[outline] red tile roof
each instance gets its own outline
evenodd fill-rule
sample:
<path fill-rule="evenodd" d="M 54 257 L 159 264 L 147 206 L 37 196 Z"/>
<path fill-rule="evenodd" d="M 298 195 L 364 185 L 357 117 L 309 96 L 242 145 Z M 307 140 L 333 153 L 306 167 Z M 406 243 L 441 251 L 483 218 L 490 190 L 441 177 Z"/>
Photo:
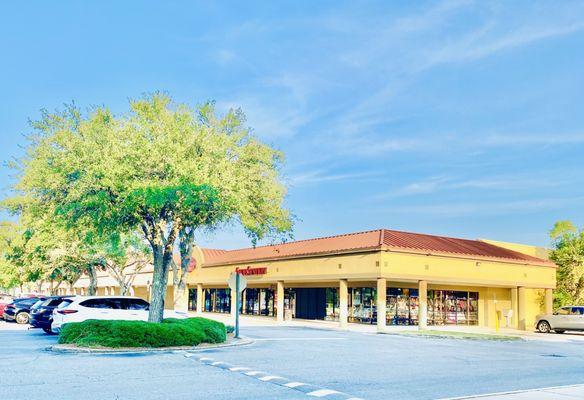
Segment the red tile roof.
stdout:
<path fill-rule="evenodd" d="M 480 241 L 406 232 L 384 229 L 361 232 L 291 242 L 287 243 L 226 251 L 222 250 L 204 249 L 205 265 L 221 265 L 317 255 L 347 253 L 371 250 L 403 251 L 427 254 L 449 255 L 518 263 L 554 266 L 552 262 L 534 257 Z"/>

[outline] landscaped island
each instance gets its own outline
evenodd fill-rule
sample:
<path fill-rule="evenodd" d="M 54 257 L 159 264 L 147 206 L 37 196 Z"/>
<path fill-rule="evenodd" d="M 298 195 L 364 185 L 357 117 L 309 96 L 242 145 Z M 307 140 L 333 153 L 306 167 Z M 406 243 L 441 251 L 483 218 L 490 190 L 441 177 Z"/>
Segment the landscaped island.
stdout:
<path fill-rule="evenodd" d="M 79 322 L 67 323 L 62 327 L 59 338 L 59 344 L 70 344 L 82 347 L 134 348 L 156 348 L 165 347 L 196 346 L 202 343 L 209 343 L 213 344 L 226 342 L 227 336 L 226 326 L 220 322 L 198 317 L 198 318 L 179 319 L 169 318 L 160 323 L 156 323 L 140 321 L 112 320 L 90 320 Z"/>

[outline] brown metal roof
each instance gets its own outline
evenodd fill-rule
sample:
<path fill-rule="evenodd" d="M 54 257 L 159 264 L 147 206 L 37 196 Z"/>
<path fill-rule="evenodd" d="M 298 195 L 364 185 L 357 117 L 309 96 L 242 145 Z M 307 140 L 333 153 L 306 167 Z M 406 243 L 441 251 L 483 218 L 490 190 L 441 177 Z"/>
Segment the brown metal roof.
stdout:
<path fill-rule="evenodd" d="M 441 255 L 463 256 L 480 259 L 539 265 L 555 266 L 552 262 L 534 257 L 480 241 L 382 229 L 360 232 L 291 242 L 287 243 L 226 251 L 225 250 L 203 249 L 205 260 L 205 265 L 221 265 L 299 257 L 315 255 L 349 253 L 353 251 L 377 250 L 400 251 Z"/>

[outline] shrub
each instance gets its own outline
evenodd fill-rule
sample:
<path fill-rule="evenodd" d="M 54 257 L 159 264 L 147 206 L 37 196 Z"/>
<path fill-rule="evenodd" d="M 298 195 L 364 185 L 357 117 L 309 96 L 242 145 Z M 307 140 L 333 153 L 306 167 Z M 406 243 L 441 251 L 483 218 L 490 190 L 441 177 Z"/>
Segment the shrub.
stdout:
<path fill-rule="evenodd" d="M 235 327 L 231 325 L 226 325 L 226 333 L 233 333 L 235 331 Z"/>
<path fill-rule="evenodd" d="M 226 341 L 226 330 L 224 324 L 203 318 L 191 318 L 187 319 L 167 319 L 160 323 L 156 323 L 140 321 L 110 320 L 91 320 L 75 323 L 68 323 L 62 326 L 59 338 L 59 344 L 75 344 L 80 346 L 91 347 L 99 346 L 116 348 L 123 347 L 152 347 L 195 346 L 201 343 L 220 343 Z"/>

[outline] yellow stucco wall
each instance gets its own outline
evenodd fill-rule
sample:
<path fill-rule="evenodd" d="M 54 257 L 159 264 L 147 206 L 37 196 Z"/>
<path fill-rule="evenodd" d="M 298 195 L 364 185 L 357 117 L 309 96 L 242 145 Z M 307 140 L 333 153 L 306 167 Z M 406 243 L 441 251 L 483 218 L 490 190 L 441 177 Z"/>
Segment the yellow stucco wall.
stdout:
<path fill-rule="evenodd" d="M 549 249 L 544 247 L 515 243 L 499 241 L 487 239 L 478 239 L 481 241 L 488 243 L 511 250 L 521 253 L 525 254 L 545 260 L 549 259 Z"/>
<path fill-rule="evenodd" d="M 526 287 L 526 298 L 525 319 L 528 329 L 532 327 L 536 316 L 541 310 L 539 294 L 542 288 L 555 288 L 555 267 L 531 265 L 517 263 L 468 258 L 456 256 L 431 255 L 392 251 L 377 251 L 364 253 L 302 258 L 264 262 L 256 262 L 234 265 L 199 267 L 188 276 L 188 284 L 194 287 L 198 283 L 202 283 L 204 287 L 226 287 L 229 275 L 238 267 L 267 267 L 267 273 L 259 276 L 246 276 L 249 287 L 262 287 L 273 286 L 279 280 L 284 281 L 286 287 L 303 287 L 307 286 L 324 287 L 337 287 L 340 279 L 347 279 L 350 287 L 370 286 L 375 287 L 377 277 L 386 278 L 388 282 L 387 287 L 405 287 L 416 288 L 420 280 L 428 281 L 428 289 L 470 291 L 479 293 L 479 322 L 481 326 L 496 327 L 497 311 L 500 311 L 500 326 L 505 327 L 506 321 L 504 317 L 513 306 L 511 288 Z M 511 321 L 510 327 L 517 327 L 518 310 L 515 303 L 514 317 Z"/>
<path fill-rule="evenodd" d="M 382 256 L 381 276 L 390 279 L 419 281 L 417 280 L 425 280 L 438 283 L 490 286 L 501 286 L 512 287 L 521 286 L 537 288 L 555 288 L 555 268 L 551 267 L 488 261 L 454 257 L 391 252 L 384 252 Z"/>
<path fill-rule="evenodd" d="M 246 276 L 249 285 L 261 285 L 267 283 L 273 283 L 279 280 L 291 283 L 312 282 L 334 282 L 338 283 L 339 277 L 353 280 L 370 279 L 378 274 L 379 270 L 380 252 L 375 252 L 343 255 L 284 260 L 267 262 L 258 262 L 242 264 L 237 266 L 244 268 L 248 266 L 255 267 L 267 267 L 267 274 L 258 276 Z M 235 265 L 213 267 L 199 267 L 189 274 L 188 283 L 192 285 L 200 282 L 206 285 L 225 285 L 229 276 L 236 269 Z"/>

